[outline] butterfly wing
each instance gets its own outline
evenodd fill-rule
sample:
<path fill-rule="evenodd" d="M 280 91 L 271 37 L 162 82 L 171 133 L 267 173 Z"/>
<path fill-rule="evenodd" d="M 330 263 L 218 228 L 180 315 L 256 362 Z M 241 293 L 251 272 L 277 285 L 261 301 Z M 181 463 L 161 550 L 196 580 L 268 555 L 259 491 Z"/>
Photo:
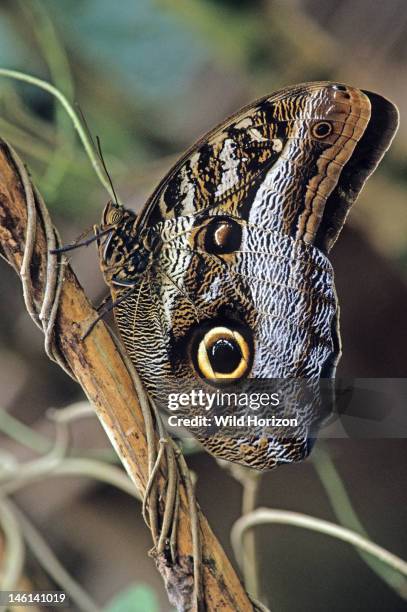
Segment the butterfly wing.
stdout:
<path fill-rule="evenodd" d="M 397 121 L 392 104 L 350 87 L 327 83 L 314 83 L 289 88 L 258 101 L 236 114 L 195 144 L 161 182 L 138 219 L 132 235 L 140 242 L 154 245 L 145 256 L 143 273 L 132 277 L 134 267 L 122 267 L 120 282 L 134 281 L 134 290 L 114 311 L 126 348 L 154 399 L 165 404 L 170 393 L 190 389 L 208 379 L 218 384 L 244 379 L 290 379 L 303 377 L 316 382 L 323 375 L 332 375 L 339 355 L 339 340 L 337 332 L 337 305 L 331 265 L 325 255 L 339 234 L 350 206 L 391 140 Z M 252 430 L 236 439 L 219 430 L 200 437 L 208 449 L 218 456 L 264 469 L 282 462 L 302 459 L 309 449 L 309 428 L 320 417 L 314 413 L 319 407 L 310 402 L 294 437 L 287 441 L 284 431 Z M 125 261 L 132 261 L 134 242 L 118 231 L 117 239 L 130 246 Z M 194 407 L 188 406 L 185 414 L 193 415 Z"/>

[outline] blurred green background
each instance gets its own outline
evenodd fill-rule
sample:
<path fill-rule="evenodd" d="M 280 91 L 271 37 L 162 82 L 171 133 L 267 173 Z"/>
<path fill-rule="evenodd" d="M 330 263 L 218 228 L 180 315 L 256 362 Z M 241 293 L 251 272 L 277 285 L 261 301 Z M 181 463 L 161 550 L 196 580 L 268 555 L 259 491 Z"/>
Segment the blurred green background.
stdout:
<path fill-rule="evenodd" d="M 362 194 L 333 255 L 342 310 L 344 353 L 340 373 L 351 376 L 405 377 L 407 368 L 407 207 L 407 148 L 405 116 L 407 101 L 407 4 L 402 0 L 144 0 L 3 0 L 0 5 L 0 67 L 24 71 L 52 82 L 82 109 L 92 134 L 100 136 L 105 158 L 117 190 L 126 205 L 138 209 L 177 156 L 205 131 L 254 98 L 296 82 L 325 79 L 341 81 L 386 95 L 400 107 L 401 127 L 389 154 Z M 101 604 L 133 582 L 149 588 L 144 610 L 169 609 L 159 577 L 146 553 L 151 543 L 133 501 L 114 490 L 85 480 L 53 480 L 28 487 L 16 497 L 70 570 Z M 0 136 L 11 142 L 26 162 L 48 205 L 66 244 L 99 219 L 108 196 L 99 183 L 68 118 L 52 97 L 37 88 L 0 77 Z M 260 559 L 262 587 L 279 611 L 405 610 L 405 603 L 344 545 L 313 534 L 277 527 L 260 531 L 262 544 Z M 0 305 L 0 384 L 3 410 L 36 431 L 53 437 L 43 415 L 49 406 L 61 407 L 82 398 L 80 389 L 43 356 L 42 338 L 25 313 L 19 285 L 11 269 L 0 266 L 2 297 Z M 337 464 L 362 521 L 372 538 L 402 556 L 407 552 L 404 521 L 406 461 L 405 440 L 334 440 L 325 442 Z M 264 477 L 260 503 L 305 512 L 336 520 L 311 461 L 301 465 L 284 467 Z M 217 534 L 229 552 L 229 528 L 240 512 L 239 488 L 208 456 L 196 455 L 189 461 L 198 475 L 198 495 Z M 72 256 L 73 265 L 90 296 L 97 301 L 106 294 L 98 267 L 95 248 Z M 84 448 L 108 448 L 96 419 L 75 425 L 74 443 Z M 21 459 L 32 457 L 13 433 L 2 436 L 2 449 Z M 40 575 L 37 563 L 30 560 L 30 576 Z"/>

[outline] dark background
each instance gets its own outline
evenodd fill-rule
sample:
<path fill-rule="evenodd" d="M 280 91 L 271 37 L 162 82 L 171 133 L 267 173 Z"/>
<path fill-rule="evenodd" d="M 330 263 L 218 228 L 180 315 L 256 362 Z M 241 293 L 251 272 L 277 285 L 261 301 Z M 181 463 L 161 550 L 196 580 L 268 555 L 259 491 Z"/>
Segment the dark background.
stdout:
<path fill-rule="evenodd" d="M 398 104 L 401 115 L 401 126 L 390 153 L 364 190 L 332 255 L 342 313 L 343 356 L 339 373 L 351 377 L 405 377 L 407 369 L 407 202 L 406 124 L 407 6 L 404 0 L 222 0 L 122 0 L 116 3 L 106 0 L 12 1 L 0 4 L 0 60 L 2 67 L 18 69 L 51 81 L 82 108 L 92 133 L 99 135 L 114 183 L 126 205 L 139 208 L 165 171 L 197 137 L 246 102 L 286 85 L 309 80 L 332 79 L 380 92 Z M 44 534 L 62 562 L 102 605 L 132 583 L 149 587 L 148 612 L 170 609 L 158 574 L 146 553 L 151 545 L 137 502 L 114 489 L 86 479 L 56 478 L 26 488 L 15 498 Z M 44 91 L 0 77 L 0 135 L 11 142 L 28 164 L 66 244 L 99 219 L 107 198 L 65 115 Z M 276 611 L 405 610 L 405 604 L 346 544 L 293 527 L 259 527 L 261 582 Z M 17 419 L 8 436 L 0 418 L 2 450 L 20 459 L 33 457 L 16 441 L 18 421 L 53 437 L 44 415 L 48 407 L 63 407 L 83 398 L 81 390 L 44 356 L 42 337 L 25 312 L 19 282 L 5 263 L 0 266 L 0 378 L 1 408 Z M 361 521 L 372 539 L 400 556 L 407 556 L 405 529 L 406 440 L 335 440 L 325 441 Z M 308 513 L 329 520 L 337 521 L 311 461 L 282 468 L 264 476 L 258 504 Z M 213 528 L 230 554 L 229 530 L 240 513 L 240 487 L 206 454 L 195 454 L 188 461 L 198 477 L 197 494 Z M 89 295 L 96 301 L 106 295 L 94 248 L 72 255 L 72 263 Z M 84 449 L 109 449 L 103 431 L 94 418 L 74 425 L 74 444 Z M 34 578 L 41 573 L 37 564 L 29 559 L 28 576 Z"/>

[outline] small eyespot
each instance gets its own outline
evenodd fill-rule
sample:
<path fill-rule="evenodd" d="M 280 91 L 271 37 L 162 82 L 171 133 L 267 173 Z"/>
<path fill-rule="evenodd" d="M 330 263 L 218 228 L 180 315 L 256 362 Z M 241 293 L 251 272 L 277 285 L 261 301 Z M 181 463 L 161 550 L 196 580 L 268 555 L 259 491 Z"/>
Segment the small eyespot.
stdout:
<path fill-rule="evenodd" d="M 240 224 L 232 219 L 216 217 L 206 225 L 203 244 L 204 249 L 207 253 L 219 255 L 231 253 L 236 251 L 240 248 L 242 237 L 242 229 Z"/>
<path fill-rule="evenodd" d="M 351 97 L 346 86 L 345 85 L 335 84 L 337 85 L 333 85 L 332 89 L 336 91 L 343 92 L 342 96 L 341 94 L 341 99 L 350 99 Z"/>
<path fill-rule="evenodd" d="M 332 124 L 327 121 L 319 121 L 312 126 L 311 131 L 312 136 L 318 139 L 323 139 L 327 137 L 332 133 L 333 129 Z"/>
<path fill-rule="evenodd" d="M 202 378 L 220 382 L 226 382 L 240 379 L 248 373 L 252 359 L 252 350 L 246 338 L 237 330 L 222 326 L 215 326 L 207 331 L 195 345 L 194 349 L 193 361 L 196 365 L 199 374 Z"/>

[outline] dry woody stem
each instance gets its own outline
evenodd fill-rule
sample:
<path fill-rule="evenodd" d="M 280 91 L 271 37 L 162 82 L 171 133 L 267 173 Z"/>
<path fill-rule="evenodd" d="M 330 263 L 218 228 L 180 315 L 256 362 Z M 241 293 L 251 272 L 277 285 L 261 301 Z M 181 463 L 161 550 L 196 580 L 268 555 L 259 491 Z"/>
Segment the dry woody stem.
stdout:
<path fill-rule="evenodd" d="M 97 315 L 69 265 L 59 256 L 49 254 L 49 249 L 59 245 L 58 236 L 51 224 L 46 207 L 30 181 L 24 166 L 8 144 L 0 140 L 0 241 L 3 254 L 22 279 L 25 302 L 31 316 L 44 332 L 47 353 L 78 381 L 87 396 L 130 477 L 144 499 L 143 512 L 152 532 L 154 546 L 152 554 L 163 577 L 171 603 L 181 610 L 225 610 L 248 612 L 253 606 L 231 564 L 196 503 L 188 471 L 182 456 L 163 430 L 155 411 L 146 409 L 146 400 L 139 380 L 119 345 L 101 320 L 85 340 L 80 339 Z"/>

